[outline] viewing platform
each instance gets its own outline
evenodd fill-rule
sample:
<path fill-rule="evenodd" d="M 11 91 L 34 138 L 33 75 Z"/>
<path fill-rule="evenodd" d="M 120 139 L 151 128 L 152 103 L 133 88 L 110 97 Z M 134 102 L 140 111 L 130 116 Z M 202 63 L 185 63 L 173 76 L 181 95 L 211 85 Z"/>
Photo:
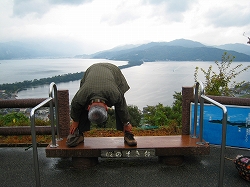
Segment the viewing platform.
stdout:
<path fill-rule="evenodd" d="M 69 134 L 70 125 L 69 96 L 68 90 L 61 90 L 57 91 L 56 87 L 52 87 L 55 89 L 54 94 L 57 95 L 57 99 L 50 96 L 47 98 L 4 100 L 0 101 L 0 108 L 28 108 L 32 107 L 31 123 L 32 131 L 30 132 L 30 128 L 21 128 L 17 127 L 8 129 L 4 128 L 0 129 L 2 135 L 23 135 L 32 133 L 33 158 L 36 181 L 39 187 L 40 181 L 40 175 L 38 158 L 43 156 L 49 158 L 60 158 L 58 159 L 44 159 L 42 166 L 46 174 L 51 171 L 48 167 L 50 162 L 59 161 L 55 165 L 61 168 L 61 163 L 65 163 L 65 158 L 70 169 L 74 168 L 85 169 L 100 163 L 92 171 L 96 172 L 96 168 L 103 167 L 106 175 L 106 164 L 113 165 L 108 169 L 115 169 L 111 172 L 116 174 L 119 166 L 114 168 L 121 159 L 121 166 L 124 161 L 128 162 L 127 169 L 121 176 L 123 176 L 133 171 L 131 170 L 130 160 L 138 160 L 150 168 L 150 176 L 152 175 L 151 168 L 157 164 L 148 165 L 151 160 L 158 161 L 167 165 L 181 165 L 185 159 L 184 167 L 174 167 L 175 173 L 171 172 L 167 169 L 166 176 L 170 175 L 174 182 L 181 180 L 176 180 L 176 176 L 183 172 L 190 174 L 186 179 L 192 179 L 190 185 L 194 180 L 192 177 L 193 171 L 198 172 L 197 167 L 202 168 L 209 169 L 209 175 L 213 182 L 215 177 L 219 176 L 219 186 L 222 186 L 225 166 L 224 157 L 226 149 L 224 144 L 221 148 L 216 147 L 212 147 L 198 134 L 199 138 L 193 133 L 190 132 L 191 126 L 191 105 L 194 101 L 194 92 L 193 87 L 182 87 L 182 112 L 181 131 L 180 135 L 171 135 L 167 134 L 162 136 L 135 136 L 138 145 L 134 147 L 130 147 L 124 143 L 123 137 L 85 137 L 84 143 L 70 149 L 66 144 L 67 135 Z M 46 126 L 38 129 L 35 125 L 35 111 L 42 106 L 49 107 L 53 117 L 54 109 L 56 113 L 56 127 L 51 124 L 50 133 Z M 250 99 L 213 96 L 209 97 L 222 104 L 242 106 L 250 106 Z M 42 153 L 37 150 L 36 134 L 52 134 L 52 142 L 45 148 L 41 149 Z M 240 148 L 237 151 L 233 150 L 230 156 L 226 156 L 232 158 L 239 154 Z M 200 173 L 204 170 L 199 170 L 197 177 L 200 179 L 208 176 L 207 173 L 203 173 L 204 177 L 200 177 Z M 232 175 L 228 175 L 231 177 L 226 178 L 225 182 L 231 185 Z M 236 172 L 234 183 L 239 185 L 238 175 Z M 195 185 L 199 181 L 202 187 L 204 180 L 195 180 Z M 144 172 L 137 172 L 138 167 L 134 167 L 135 171 L 134 175 Z M 199 160 L 196 162 L 190 162 L 190 158 Z M 15 155 L 23 156 L 19 150 Z M 23 165 L 19 158 L 17 162 L 22 164 L 21 168 L 23 169 Z M 60 183 L 64 177 L 60 175 L 59 179 Z M 14 162 L 11 159 L 7 167 Z M 162 166 L 156 170 L 162 172 Z M 88 179 L 89 176 L 84 178 L 81 175 L 80 179 Z M 205 184 L 211 185 L 207 179 Z M 6 154 L 10 155 L 13 151 L 9 151 Z M 113 164 L 107 158 L 112 158 Z M 55 181 L 50 178 L 47 182 Z M 164 178 L 163 185 L 168 179 Z M 201 155 L 205 157 L 192 157 Z M 190 167 L 195 168 L 189 172 Z M 211 164 L 208 168 L 208 160 Z M 211 170 L 211 166 L 217 166 Z M 219 168 L 219 174 L 215 170 Z M 219 150 L 220 152 L 220 164 L 219 161 Z M 89 174 L 90 169 L 85 172 Z M 56 134 L 58 141 L 55 141 Z M 202 95 L 200 99 L 206 97 Z M 15 163 L 13 168 L 17 168 Z M 182 180 L 184 175 L 180 175 Z M 148 160 L 147 157 L 153 157 Z M 122 178 L 119 176 L 118 181 Z M 27 170 L 24 174 L 27 175 Z M 108 175 L 108 180 L 111 178 Z M 141 187 L 141 180 L 139 183 Z M 29 164 L 26 165 L 30 168 Z M 9 158 L 7 155 L 5 158 Z M 103 166 L 103 160 L 105 163 Z M 94 176 L 90 174 L 90 177 Z"/>

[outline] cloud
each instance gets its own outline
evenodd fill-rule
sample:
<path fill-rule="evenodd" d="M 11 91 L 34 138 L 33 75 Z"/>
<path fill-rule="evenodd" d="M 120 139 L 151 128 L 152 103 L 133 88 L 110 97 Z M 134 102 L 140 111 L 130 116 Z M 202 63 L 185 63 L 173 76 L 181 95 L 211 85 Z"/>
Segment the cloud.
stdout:
<path fill-rule="evenodd" d="M 167 11 L 170 12 L 184 12 L 188 10 L 192 4 L 194 4 L 198 1 L 196 0 L 177 0 L 179 1 L 175 0 L 144 0 L 143 3 L 144 4 L 157 6 L 162 5 L 160 6 L 165 6 Z"/>
<path fill-rule="evenodd" d="M 80 5 L 87 2 L 91 2 L 92 0 L 49 0 L 14 0 L 13 9 L 13 16 L 19 17 L 21 18 L 28 15 L 32 15 L 36 17 L 42 17 L 45 13 L 49 12 L 52 7 L 60 5 L 68 5 L 75 6 Z"/>
<path fill-rule="evenodd" d="M 74 42 L 78 42 L 87 53 L 97 52 L 93 49 L 102 50 L 124 44 L 134 44 L 155 41 L 169 41 L 180 38 L 190 39 L 208 44 L 220 44 L 240 42 L 246 43 L 245 39 L 242 35 L 243 32 L 250 33 L 250 0 L 241 1 L 237 0 L 213 0 L 209 1 L 199 0 L 100 0 L 15 0 L 11 1 L 7 0 L 0 0 L 0 41 L 16 41 L 29 39 L 34 40 L 38 39 L 43 40 L 68 40 Z"/>
<path fill-rule="evenodd" d="M 46 1 L 38 0 L 33 1 L 31 0 L 27 0 L 21 1 L 15 0 L 13 6 L 13 16 L 21 17 L 21 18 L 29 14 L 32 14 L 36 16 L 42 15 L 48 11 L 49 9 L 49 7 L 47 3 L 44 2 Z"/>
<path fill-rule="evenodd" d="M 234 27 L 238 27 L 243 26 L 250 25 L 250 11 L 249 13 L 250 5 L 250 1 L 240 1 L 240 3 L 239 3 L 235 1 L 230 1 L 226 4 L 222 4 L 212 8 L 211 7 L 205 11 L 204 18 L 206 18 L 209 24 L 210 24 L 217 28 Z"/>
<path fill-rule="evenodd" d="M 91 2 L 93 0 L 50 0 L 49 3 L 54 4 L 59 4 L 74 5 L 80 5 L 87 2 Z"/>
<path fill-rule="evenodd" d="M 152 12 L 152 16 L 156 16 L 160 18 L 161 16 L 161 20 L 165 20 L 165 22 L 182 22 L 184 18 L 184 13 L 189 10 L 191 6 L 198 2 L 195 0 L 153 0 L 143 0 L 144 4 L 146 4 L 150 6 L 152 5 L 153 10 Z"/>
<path fill-rule="evenodd" d="M 138 18 L 137 17 L 133 12 L 127 11 L 124 11 L 120 12 L 114 16 L 112 14 L 108 14 L 104 15 L 102 19 L 101 18 L 101 22 L 106 22 L 110 25 L 118 25 L 123 24 L 127 22 L 133 21 Z"/>
<path fill-rule="evenodd" d="M 179 13 L 187 11 L 191 6 L 191 5 L 196 3 L 196 1 L 192 0 L 177 0 L 179 1 L 173 0 L 170 0 L 166 1 L 166 3 L 167 9 L 165 9 L 169 12 L 179 12 Z"/>
<path fill-rule="evenodd" d="M 179 22 L 183 21 L 184 17 L 184 13 L 189 10 L 189 9 L 197 0 L 177 0 L 179 1 L 173 0 L 150 0 L 138 1 L 134 0 L 135 1 L 113 1 L 110 3 L 105 3 L 108 5 L 103 8 L 109 7 L 109 11 L 102 17 L 101 22 L 105 22 L 112 26 L 116 25 L 120 25 L 128 22 L 132 22 L 143 19 L 146 20 L 154 20 L 158 23 L 162 24 L 168 22 Z"/>
<path fill-rule="evenodd" d="M 109 11 L 103 15 L 100 21 L 105 23 L 105 22 L 112 26 L 116 25 L 120 25 L 125 23 L 127 22 L 131 22 L 139 18 L 142 14 L 141 12 L 140 12 L 142 8 L 140 4 L 136 1 L 131 1 L 121 2 L 117 1 L 116 4 L 112 1 L 111 1 L 105 6 L 109 7 Z"/>

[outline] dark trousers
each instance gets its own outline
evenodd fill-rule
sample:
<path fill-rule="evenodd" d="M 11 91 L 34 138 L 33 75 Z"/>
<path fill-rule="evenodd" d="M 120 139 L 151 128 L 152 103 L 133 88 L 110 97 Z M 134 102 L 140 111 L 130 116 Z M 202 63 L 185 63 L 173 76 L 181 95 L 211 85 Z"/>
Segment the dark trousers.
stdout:
<path fill-rule="evenodd" d="M 88 110 L 84 110 L 81 115 L 80 117 L 78 129 L 79 129 L 79 132 L 80 134 L 86 131 L 89 131 L 90 129 L 90 125 L 91 123 L 88 118 Z M 116 129 L 122 131 L 123 131 L 123 124 L 116 111 L 115 109 L 116 125 Z"/>

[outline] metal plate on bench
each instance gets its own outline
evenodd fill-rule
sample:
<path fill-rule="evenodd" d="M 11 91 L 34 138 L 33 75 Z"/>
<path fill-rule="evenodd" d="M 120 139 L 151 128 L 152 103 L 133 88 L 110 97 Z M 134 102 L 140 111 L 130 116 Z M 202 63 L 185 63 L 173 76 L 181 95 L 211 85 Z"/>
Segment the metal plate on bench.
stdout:
<path fill-rule="evenodd" d="M 155 149 L 132 149 L 130 150 L 101 150 L 101 157 L 108 158 L 118 158 L 141 157 L 154 157 L 155 155 Z"/>

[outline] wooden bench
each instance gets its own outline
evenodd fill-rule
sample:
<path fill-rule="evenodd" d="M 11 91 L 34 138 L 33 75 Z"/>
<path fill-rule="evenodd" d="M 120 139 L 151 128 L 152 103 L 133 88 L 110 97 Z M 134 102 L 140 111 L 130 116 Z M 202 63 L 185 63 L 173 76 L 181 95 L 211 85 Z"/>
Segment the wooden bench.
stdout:
<path fill-rule="evenodd" d="M 84 143 L 82 143 L 75 147 L 71 148 L 66 146 L 66 138 L 63 138 L 63 140 L 57 142 L 58 147 L 52 149 L 49 144 L 46 149 L 46 157 L 72 157 L 72 163 L 75 168 L 80 168 L 84 169 L 96 165 L 98 162 L 98 157 L 114 158 L 133 157 L 145 157 L 158 156 L 159 160 L 164 163 L 170 165 L 178 165 L 182 164 L 183 160 L 183 156 L 188 155 L 208 155 L 210 152 L 210 147 L 208 143 L 206 143 L 203 145 L 198 145 L 197 143 L 199 140 L 195 138 L 192 138 L 188 135 L 179 135 L 175 136 L 136 136 L 135 138 L 138 144 L 134 147 L 130 147 L 124 143 L 123 137 L 85 137 Z"/>
<path fill-rule="evenodd" d="M 76 147 L 70 148 L 66 146 L 66 138 L 69 132 L 70 117 L 69 114 L 69 95 L 68 90 L 62 90 L 58 91 L 59 128 L 60 136 L 63 140 L 57 142 L 58 147 L 52 149 L 49 144 L 46 149 L 46 157 L 71 157 L 72 159 L 73 166 L 77 168 L 86 168 L 98 164 L 98 157 L 118 158 L 121 157 L 141 157 L 158 156 L 159 160 L 160 161 L 166 164 L 173 165 L 180 165 L 183 161 L 183 156 L 188 155 L 208 155 L 210 152 L 210 148 L 209 144 L 202 145 L 198 145 L 199 139 L 191 138 L 190 135 L 190 104 L 194 97 L 193 87 L 182 87 L 182 94 L 183 99 L 182 106 L 182 135 L 174 136 L 135 136 L 138 144 L 136 147 L 130 147 L 125 144 L 124 143 L 123 137 L 85 137 L 84 143 L 80 144 Z"/>

